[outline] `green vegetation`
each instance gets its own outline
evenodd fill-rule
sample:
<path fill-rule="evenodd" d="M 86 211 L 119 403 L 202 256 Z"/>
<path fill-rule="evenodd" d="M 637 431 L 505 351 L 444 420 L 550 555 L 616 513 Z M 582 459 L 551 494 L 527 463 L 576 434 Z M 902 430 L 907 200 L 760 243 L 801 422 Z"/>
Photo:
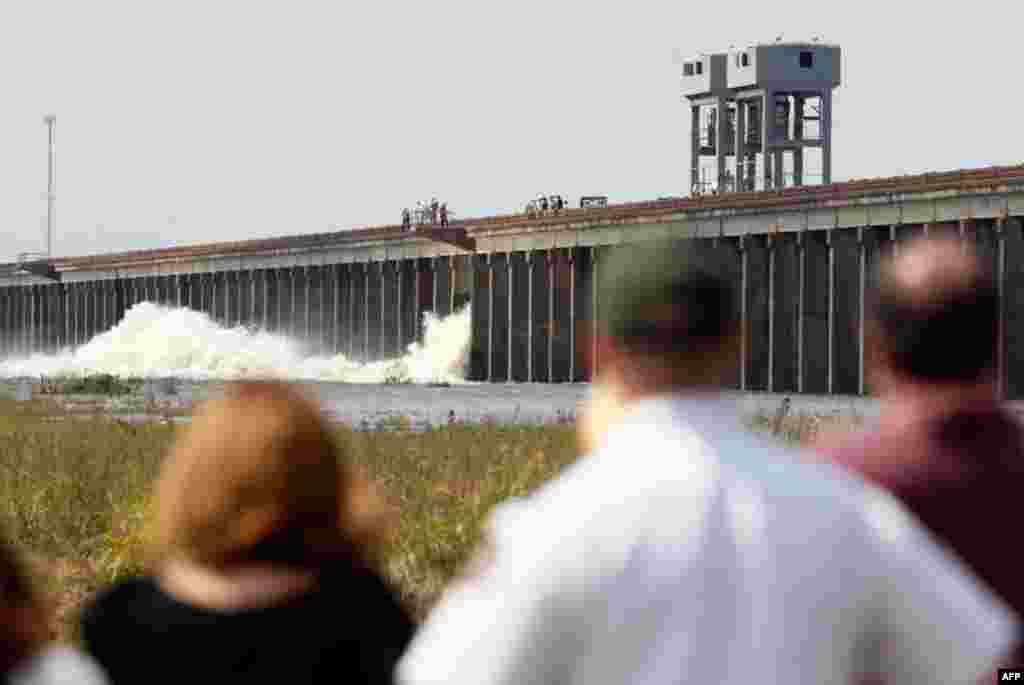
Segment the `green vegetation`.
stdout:
<path fill-rule="evenodd" d="M 23 549 L 57 600 L 58 615 L 55 632 L 69 637 L 76 611 L 86 597 L 106 583 L 143 570 L 149 491 L 163 455 L 174 438 L 175 427 L 160 423 L 130 424 L 100 415 L 69 417 L 43 402 L 0 401 L 0 525 L 12 541 Z M 368 432 L 339 427 L 340 438 L 351 446 L 354 458 L 385 495 L 395 523 L 394 535 L 385 550 L 384 567 L 417 614 L 424 612 L 476 545 L 485 516 L 494 504 L 509 497 L 523 495 L 576 458 L 575 438 L 572 426 L 522 427 L 459 425 L 418 432 L 409 431 L 405 420 Z"/>
<path fill-rule="evenodd" d="M 576 459 L 577 451 L 573 426 L 533 427 L 481 425 L 456 425 L 420 432 L 387 431 L 373 432 L 342 431 L 364 472 L 382 489 L 393 509 L 397 525 L 395 535 L 385 555 L 386 570 L 419 614 L 426 610 L 476 546 L 487 514 L 499 501 L 527 494 Z"/>
<path fill-rule="evenodd" d="M 790 446 L 808 445 L 820 436 L 828 432 L 845 431 L 860 427 L 863 423 L 862 417 L 838 413 L 826 415 L 802 414 L 790 414 L 784 410 L 771 414 L 761 412 L 748 418 L 745 424 L 754 431 L 769 433 Z"/>
<path fill-rule="evenodd" d="M 141 545 L 137 544 L 144 508 L 144 493 L 156 472 L 162 451 L 171 441 L 174 429 L 160 424 L 131 425 L 103 417 L 65 418 L 53 415 L 52 407 L 40 401 L 20 402 L 0 400 L 0 522 L 7 536 L 25 552 L 39 573 L 35 576 L 49 578 L 59 615 L 65 622 L 86 595 L 126 570 L 125 563 L 140 558 Z"/>
<path fill-rule="evenodd" d="M 60 378 L 44 381 L 43 386 L 45 394 L 80 395 L 99 395 L 115 397 L 130 394 L 138 390 L 144 383 L 143 379 L 125 378 L 110 374 L 96 374 L 77 377 Z"/>
<path fill-rule="evenodd" d="M 42 401 L 0 401 L 0 527 L 27 555 L 57 601 L 58 617 L 54 632 L 69 637 L 78 606 L 96 589 L 118 578 L 144 570 L 145 536 L 150 488 L 164 453 L 174 438 L 175 427 L 161 423 L 130 424 L 99 414 L 73 416 Z M 410 423 L 399 418 L 368 431 L 339 427 L 339 436 L 350 448 L 355 460 L 386 497 L 395 527 L 383 558 L 385 570 L 417 613 L 422 616 L 479 542 L 483 522 L 494 505 L 510 497 L 523 496 L 553 476 L 578 457 L 574 425 L 519 426 L 458 424 L 424 431 L 409 431 Z M 807 440 L 833 419 L 757 416 L 750 423 L 754 428 L 771 431 L 790 442 Z"/>

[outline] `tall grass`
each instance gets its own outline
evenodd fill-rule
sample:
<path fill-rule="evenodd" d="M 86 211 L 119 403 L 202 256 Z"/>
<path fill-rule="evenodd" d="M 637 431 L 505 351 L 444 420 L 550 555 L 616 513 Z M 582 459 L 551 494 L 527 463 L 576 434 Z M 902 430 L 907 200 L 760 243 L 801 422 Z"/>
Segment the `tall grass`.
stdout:
<path fill-rule="evenodd" d="M 419 432 L 346 432 L 357 461 L 371 479 L 380 486 L 397 514 L 397 531 L 385 557 L 388 572 L 418 612 L 426 610 L 477 544 L 485 518 L 494 505 L 508 498 L 524 496 L 577 457 L 574 427 L 567 425 L 536 427 L 481 425 L 458 425 Z"/>
<path fill-rule="evenodd" d="M 102 583 L 116 578 L 120 563 L 129 557 L 117 552 L 141 530 L 146 493 L 156 471 L 162 451 L 172 440 L 172 429 L 161 424 L 133 425 L 98 416 L 81 419 L 58 419 L 52 407 L 42 402 L 16 402 L 0 399 L 0 522 L 7 537 L 25 552 L 37 577 L 47 578 L 58 603 L 58 612 L 62 617 Z"/>
<path fill-rule="evenodd" d="M 28 555 L 38 576 L 50 579 L 47 588 L 57 600 L 56 634 L 70 636 L 78 606 L 95 590 L 122 577 L 143 571 L 150 491 L 161 460 L 175 436 L 175 427 L 160 423 L 132 424 L 101 415 L 72 416 L 47 403 L 0 400 L 0 527 Z M 349 446 L 354 461 L 382 491 L 394 516 L 395 530 L 383 556 L 384 569 L 414 611 L 422 616 L 475 548 L 488 513 L 498 502 L 529 493 L 578 457 L 574 425 L 523 426 L 461 424 L 414 432 L 402 421 L 370 431 L 339 427 L 339 438 Z M 826 418 L 758 415 L 748 422 L 754 429 L 769 431 L 788 442 L 804 442 L 832 421 Z"/>
<path fill-rule="evenodd" d="M 162 423 L 131 424 L 100 415 L 71 417 L 41 402 L 0 401 L 0 527 L 28 556 L 37 576 L 49 578 L 47 588 L 58 601 L 55 632 L 67 636 L 82 600 L 103 585 L 144 570 L 146 528 L 151 487 L 163 455 L 174 438 L 174 428 Z M 495 502 L 527 493 L 576 457 L 573 426 L 511 427 L 488 425 L 455 425 L 421 432 L 391 429 L 365 432 L 339 426 L 339 438 L 350 446 L 354 460 L 380 488 L 394 514 L 395 532 L 383 553 L 385 570 L 418 615 L 428 608 L 477 543 L 483 521 Z"/>
<path fill-rule="evenodd" d="M 805 413 L 793 414 L 779 411 L 773 414 L 762 412 L 747 417 L 746 425 L 755 432 L 769 433 L 782 442 L 791 446 L 807 446 L 823 435 L 832 433 L 849 431 L 863 426 L 863 417 L 855 415 L 838 413 L 823 415 Z"/>

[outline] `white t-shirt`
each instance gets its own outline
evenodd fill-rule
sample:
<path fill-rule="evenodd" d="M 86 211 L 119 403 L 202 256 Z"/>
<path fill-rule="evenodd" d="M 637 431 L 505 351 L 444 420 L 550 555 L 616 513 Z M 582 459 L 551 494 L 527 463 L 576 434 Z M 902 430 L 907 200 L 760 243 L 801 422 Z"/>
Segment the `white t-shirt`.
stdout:
<path fill-rule="evenodd" d="M 89 657 L 70 648 L 55 645 L 48 648 L 20 664 L 7 677 L 7 682 L 11 685 L 106 685 L 107 681 L 99 666 Z"/>
<path fill-rule="evenodd" d="M 637 402 L 601 446 L 529 498 L 500 506 L 492 518 L 491 536 L 469 575 L 455 583 L 421 629 L 395 673 L 400 684 L 534 685 L 671 684 L 685 683 L 810 685 L 852 683 L 857 676 L 880 675 L 886 683 L 972 683 L 1010 652 L 1018 631 L 1017 620 L 933 541 L 892 497 L 829 465 L 801 462 L 799 455 L 748 433 L 738 424 L 736 407 L 723 400 L 673 397 Z"/>

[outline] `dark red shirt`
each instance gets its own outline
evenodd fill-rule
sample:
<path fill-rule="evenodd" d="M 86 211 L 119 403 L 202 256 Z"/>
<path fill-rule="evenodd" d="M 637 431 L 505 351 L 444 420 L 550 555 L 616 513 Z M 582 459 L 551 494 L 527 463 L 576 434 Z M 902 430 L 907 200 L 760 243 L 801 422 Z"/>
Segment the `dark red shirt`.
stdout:
<path fill-rule="evenodd" d="M 895 494 L 974 574 L 1019 615 L 1024 617 L 1024 578 L 1016 561 L 1019 557 L 1016 527 L 1019 517 L 1017 503 L 1024 500 L 1024 432 L 1011 413 L 994 406 L 964 411 L 907 430 L 881 429 L 857 433 L 837 443 L 818 449 L 825 456 Z M 1017 647 L 1014 666 L 1024 665 L 1024 649 Z"/>

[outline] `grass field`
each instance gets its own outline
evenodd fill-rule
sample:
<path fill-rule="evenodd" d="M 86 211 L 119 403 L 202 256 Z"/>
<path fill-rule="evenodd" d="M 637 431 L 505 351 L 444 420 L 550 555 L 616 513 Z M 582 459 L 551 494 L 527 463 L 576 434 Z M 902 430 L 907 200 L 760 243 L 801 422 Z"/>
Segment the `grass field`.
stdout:
<path fill-rule="evenodd" d="M 0 522 L 8 537 L 22 549 L 56 603 L 55 636 L 72 637 L 77 609 L 89 595 L 105 584 L 144 568 L 145 534 L 150 486 L 177 429 L 166 423 L 130 424 L 102 415 L 70 417 L 48 400 L 21 402 L 0 399 Z M 339 426 L 340 438 L 350 444 L 355 459 L 386 497 L 396 527 L 383 559 L 386 571 L 418 616 L 426 611 L 475 546 L 485 517 L 493 506 L 506 498 L 525 495 L 578 458 L 573 424 L 537 426 L 458 425 L 416 432 L 397 424 L 359 432 Z M 755 429 L 772 431 L 788 442 L 800 442 L 818 432 L 824 421 L 813 417 L 759 417 L 750 422 Z"/>
<path fill-rule="evenodd" d="M 0 401 L 0 522 L 8 537 L 22 549 L 56 601 L 58 618 L 54 631 L 67 637 L 80 603 L 102 585 L 143 569 L 149 489 L 176 428 L 162 423 L 125 423 L 102 415 L 68 418 L 46 402 Z M 424 612 L 476 543 L 484 516 L 497 501 L 527 493 L 576 458 L 575 434 L 571 425 L 536 427 L 489 425 L 458 425 L 422 432 L 404 431 L 397 425 L 366 432 L 339 427 L 340 437 L 352 446 L 355 459 L 386 497 L 396 525 L 383 561 L 389 575 L 418 614 Z"/>

